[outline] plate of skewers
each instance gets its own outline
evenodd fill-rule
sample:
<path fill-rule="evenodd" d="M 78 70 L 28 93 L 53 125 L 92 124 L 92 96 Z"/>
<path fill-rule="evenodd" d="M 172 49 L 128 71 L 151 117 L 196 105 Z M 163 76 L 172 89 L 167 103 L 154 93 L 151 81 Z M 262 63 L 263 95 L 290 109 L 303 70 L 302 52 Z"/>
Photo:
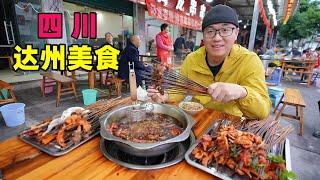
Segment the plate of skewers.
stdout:
<path fill-rule="evenodd" d="M 53 118 L 45 119 L 42 123 L 38 124 L 20 132 L 18 136 L 21 140 L 29 144 L 50 155 L 55 156 L 60 156 L 68 153 L 86 142 L 94 137 L 99 134 L 100 130 L 100 125 L 99 118 L 107 112 L 116 106 L 125 104 L 130 102 L 130 98 L 117 98 L 109 100 L 101 100 L 85 108 L 79 107 L 72 107 L 67 109 L 63 111 L 62 115 L 54 116 Z"/>
<path fill-rule="evenodd" d="M 292 130 L 292 126 L 282 127 L 279 123 L 268 120 L 264 122 L 256 122 L 245 125 L 238 126 L 227 120 L 219 120 L 213 124 L 201 138 L 186 152 L 185 157 L 186 161 L 191 165 L 215 176 L 220 178 L 229 180 L 234 179 L 265 179 L 274 180 L 278 179 L 282 180 L 289 179 L 295 179 L 295 174 L 291 171 L 290 148 L 289 141 L 286 137 Z"/>

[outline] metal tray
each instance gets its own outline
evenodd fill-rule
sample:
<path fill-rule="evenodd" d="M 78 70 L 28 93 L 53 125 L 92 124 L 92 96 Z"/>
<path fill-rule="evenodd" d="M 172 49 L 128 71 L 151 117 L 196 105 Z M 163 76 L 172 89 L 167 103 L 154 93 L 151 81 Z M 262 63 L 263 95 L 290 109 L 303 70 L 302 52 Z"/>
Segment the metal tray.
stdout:
<path fill-rule="evenodd" d="M 233 171 L 226 167 L 219 168 L 219 170 L 214 167 L 206 167 L 190 158 L 192 156 L 191 154 L 193 150 L 200 142 L 199 138 L 195 144 L 191 146 L 188 150 L 185 155 L 185 160 L 186 160 L 188 164 L 202 170 L 219 178 L 226 180 L 237 180 L 248 179 L 248 177 L 244 176 L 240 176 L 236 174 L 234 175 Z M 286 169 L 291 172 L 291 162 L 290 147 L 289 140 L 287 139 L 281 144 L 276 145 L 272 148 L 271 152 L 277 155 L 281 154 L 280 150 L 280 146 L 283 146 L 283 157 L 286 162 Z M 205 134 L 207 134 L 218 126 L 215 122 L 207 131 Z"/>
<path fill-rule="evenodd" d="M 95 128 L 92 133 L 88 138 L 84 139 L 77 144 L 73 144 L 63 149 L 59 148 L 61 147 L 55 144 L 57 143 L 52 142 L 47 145 L 44 145 L 36 141 L 35 139 L 24 136 L 21 136 L 19 132 L 19 134 L 18 137 L 23 141 L 50 155 L 53 156 L 61 156 L 66 154 L 78 147 L 80 146 L 97 135 L 99 134 L 99 129 L 101 128 Z"/>

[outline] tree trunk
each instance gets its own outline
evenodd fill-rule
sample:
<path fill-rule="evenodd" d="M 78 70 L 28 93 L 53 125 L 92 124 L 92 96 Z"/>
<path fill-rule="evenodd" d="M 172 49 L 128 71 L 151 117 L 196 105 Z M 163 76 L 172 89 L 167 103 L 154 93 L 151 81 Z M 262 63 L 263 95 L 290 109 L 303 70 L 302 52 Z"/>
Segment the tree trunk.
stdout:
<path fill-rule="evenodd" d="M 301 45 L 301 38 L 299 38 L 298 45 L 299 48 Z"/>

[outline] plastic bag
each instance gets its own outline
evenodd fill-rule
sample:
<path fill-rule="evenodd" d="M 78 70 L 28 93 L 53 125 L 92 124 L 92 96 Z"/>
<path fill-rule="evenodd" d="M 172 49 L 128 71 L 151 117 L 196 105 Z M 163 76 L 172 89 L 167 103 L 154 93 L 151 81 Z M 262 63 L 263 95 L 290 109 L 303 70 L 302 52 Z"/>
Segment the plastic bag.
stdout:
<path fill-rule="evenodd" d="M 137 100 L 140 101 L 147 101 L 148 100 L 147 91 L 140 86 L 137 88 Z"/>

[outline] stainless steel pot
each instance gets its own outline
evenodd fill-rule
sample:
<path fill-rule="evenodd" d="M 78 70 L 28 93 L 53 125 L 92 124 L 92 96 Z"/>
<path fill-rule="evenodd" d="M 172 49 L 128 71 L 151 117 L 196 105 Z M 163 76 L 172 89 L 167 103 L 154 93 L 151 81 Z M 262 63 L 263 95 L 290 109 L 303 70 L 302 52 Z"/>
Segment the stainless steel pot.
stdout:
<path fill-rule="evenodd" d="M 122 139 L 111 134 L 107 128 L 111 123 L 116 122 L 123 119 L 127 117 L 127 112 L 131 110 L 140 106 L 139 104 L 135 105 L 131 105 L 118 108 L 111 111 L 101 118 L 100 125 L 101 123 L 100 133 L 103 138 L 109 140 L 114 141 L 118 145 L 121 150 L 127 153 L 138 156 L 154 156 L 162 154 L 169 151 L 175 147 L 177 142 L 181 142 L 187 139 L 190 135 L 191 129 L 194 124 L 192 117 L 187 114 L 182 110 L 174 106 L 161 104 L 153 104 L 154 108 L 152 113 L 158 113 L 168 115 L 175 118 L 182 124 L 184 131 L 179 135 L 173 138 L 162 141 L 151 143 L 137 143 Z"/>

